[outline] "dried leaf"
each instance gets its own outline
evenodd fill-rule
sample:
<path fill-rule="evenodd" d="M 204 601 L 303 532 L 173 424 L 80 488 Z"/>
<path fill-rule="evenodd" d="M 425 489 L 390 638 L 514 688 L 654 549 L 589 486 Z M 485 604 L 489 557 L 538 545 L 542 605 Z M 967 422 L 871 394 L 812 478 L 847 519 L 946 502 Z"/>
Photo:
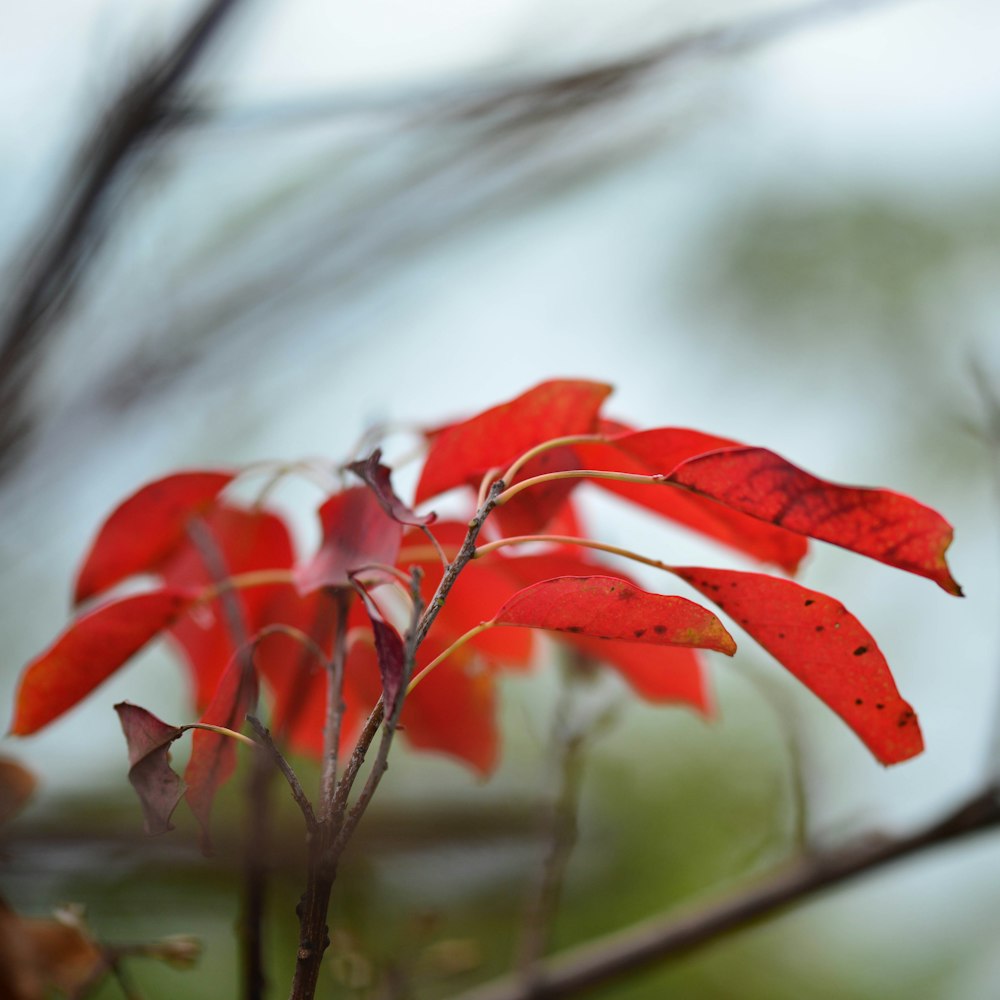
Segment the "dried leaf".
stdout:
<path fill-rule="evenodd" d="M 184 793 L 184 784 L 180 777 L 170 766 L 169 747 L 185 732 L 183 728 L 169 725 L 139 706 L 128 702 L 121 702 L 114 706 L 127 742 L 130 766 L 128 777 L 139 798 L 143 810 L 145 832 L 151 835 L 162 833 L 174 828 L 169 819 Z"/>
<path fill-rule="evenodd" d="M 365 460 L 352 463 L 346 467 L 361 478 L 372 491 L 385 512 L 392 518 L 403 525 L 414 526 L 427 526 L 436 519 L 436 514 L 418 515 L 395 494 L 391 482 L 391 469 L 381 464 L 381 450 L 377 449 Z"/>

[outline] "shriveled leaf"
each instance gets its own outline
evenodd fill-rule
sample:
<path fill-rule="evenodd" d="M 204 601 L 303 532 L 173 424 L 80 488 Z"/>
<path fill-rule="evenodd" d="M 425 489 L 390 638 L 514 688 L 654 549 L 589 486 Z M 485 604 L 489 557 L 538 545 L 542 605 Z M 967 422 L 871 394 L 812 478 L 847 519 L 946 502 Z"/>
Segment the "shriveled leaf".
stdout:
<path fill-rule="evenodd" d="M 0 758 L 0 828 L 15 817 L 29 801 L 37 786 L 37 780 L 33 772 L 17 761 L 10 758 Z"/>
<path fill-rule="evenodd" d="M 373 564 L 395 564 L 402 536 L 402 525 L 388 516 L 372 491 L 365 487 L 355 487 L 334 495 L 323 504 L 319 512 L 323 530 L 323 538 L 319 551 L 297 574 L 297 583 L 301 593 L 306 594 L 323 587 L 350 587 L 352 572 Z"/>
<path fill-rule="evenodd" d="M 391 469 L 381 464 L 381 450 L 377 449 L 365 460 L 352 463 L 346 467 L 361 478 L 372 491 L 386 513 L 401 524 L 411 526 L 427 526 L 436 519 L 436 514 L 418 515 L 395 494 L 391 482 Z"/>
<path fill-rule="evenodd" d="M 141 707 L 128 702 L 121 702 L 114 706 L 127 742 L 130 767 L 128 777 L 139 798 L 143 811 L 145 832 L 151 835 L 162 833 L 174 829 L 170 819 L 184 792 L 184 786 L 180 777 L 170 766 L 169 747 L 185 732 L 183 728 L 171 726 Z"/>
<path fill-rule="evenodd" d="M 104 964 L 104 956 L 88 932 L 78 922 L 62 919 L 38 919 L 22 918 L 20 922 L 24 937 L 28 943 L 29 960 L 34 972 L 47 987 L 54 988 L 66 996 L 78 996 L 80 990 L 92 982 Z"/>
<path fill-rule="evenodd" d="M 405 674 L 406 657 L 403 640 L 394 627 L 383 620 L 365 600 L 374 639 L 374 643 L 383 690 L 383 702 L 387 716 L 391 715 L 395 708 Z"/>
<path fill-rule="evenodd" d="M 885 659 L 871 635 L 839 601 L 790 581 L 760 574 L 692 567 L 675 567 L 673 571 L 726 612 L 785 667 L 844 720 L 882 764 L 891 765 L 919 754 L 924 748 L 919 726 L 911 706 L 901 698 Z"/>
<path fill-rule="evenodd" d="M 235 476 L 233 471 L 213 470 L 176 473 L 145 485 L 116 508 L 101 527 L 79 573 L 74 592 L 74 602 L 78 604 L 133 575 L 157 572 L 162 562 L 184 538 L 186 525 L 190 518 L 205 511 Z"/>
<path fill-rule="evenodd" d="M 208 705 L 224 670 L 236 652 L 236 640 L 230 613 L 235 605 L 247 635 L 251 635 L 272 622 L 266 610 L 278 592 L 293 589 L 288 585 L 276 584 L 229 591 L 226 595 L 198 605 L 191 613 L 180 618 L 170 629 L 169 637 L 180 646 L 193 675 L 195 704 L 200 711 Z M 266 510 L 248 510 L 228 504 L 220 504 L 203 516 L 204 529 L 211 538 L 216 556 L 227 576 L 263 570 L 290 570 L 295 561 L 290 532 L 281 518 Z M 206 563 L 206 556 L 191 538 L 185 538 L 159 572 L 169 586 L 200 590 L 218 582 Z"/>
<path fill-rule="evenodd" d="M 49 648 L 30 663 L 23 672 L 15 701 L 15 714 L 9 732 L 14 735 L 28 735 L 43 727 L 71 708 L 123 665 L 146 644 L 175 621 L 192 603 L 192 595 L 181 591 L 164 588 L 111 601 L 81 616 Z"/>
<path fill-rule="evenodd" d="M 606 384 L 580 380 L 555 380 L 541 383 L 514 399 L 440 431 L 434 436 L 416 491 L 416 499 L 418 503 L 460 485 L 476 483 L 492 468 L 510 463 L 530 448 L 557 437 L 594 432 L 600 407 L 612 388 Z"/>
<path fill-rule="evenodd" d="M 607 576 L 582 577 L 563 577 L 542 581 L 521 590 L 506 602 L 493 619 L 497 625 L 528 627 L 593 637 L 661 645 L 706 648 L 732 655 L 737 647 L 717 616 L 685 598 L 648 593 L 620 578 Z"/>
<path fill-rule="evenodd" d="M 232 775 L 236 767 L 236 743 L 231 737 L 200 729 L 194 729 L 191 754 L 184 777 L 187 786 L 185 797 L 202 830 L 202 849 L 206 855 L 211 854 L 210 818 L 215 796 L 220 786 Z M 203 723 L 238 731 L 257 701 L 258 686 L 255 672 L 250 661 L 251 651 L 243 649 L 234 657 L 221 678 L 213 699 L 199 721 Z"/>
<path fill-rule="evenodd" d="M 779 455 L 761 448 L 730 448 L 689 459 L 672 470 L 666 479 L 728 506 L 780 527 L 849 549 L 905 571 L 931 579 L 949 593 L 960 596 L 962 591 L 948 570 L 945 554 L 954 532 L 942 515 L 910 498 L 887 490 L 838 485 L 818 478 L 794 466 Z"/>
<path fill-rule="evenodd" d="M 774 564 L 789 572 L 795 572 L 809 546 L 802 536 L 690 493 L 648 485 L 607 480 L 594 480 L 596 486 L 708 537 L 761 562 Z M 684 428 L 658 428 L 644 431 L 622 433 L 609 437 L 606 443 L 589 443 L 576 446 L 582 468 L 642 475 L 655 475 L 668 473 L 680 463 L 693 457 L 737 444 L 727 439 Z"/>

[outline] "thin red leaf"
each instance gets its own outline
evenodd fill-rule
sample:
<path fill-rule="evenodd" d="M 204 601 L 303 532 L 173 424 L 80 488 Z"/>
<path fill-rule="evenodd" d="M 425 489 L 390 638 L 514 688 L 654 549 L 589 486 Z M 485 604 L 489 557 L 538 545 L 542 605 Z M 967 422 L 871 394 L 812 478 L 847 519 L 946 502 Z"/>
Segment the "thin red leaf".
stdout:
<path fill-rule="evenodd" d="M 184 793 L 184 784 L 180 777 L 169 765 L 171 744 L 184 733 L 184 729 L 167 724 L 145 709 L 126 701 L 115 705 L 127 743 L 130 767 L 128 777 L 139 798 L 143 811 L 145 832 L 151 835 L 172 830 L 171 816 Z"/>
<path fill-rule="evenodd" d="M 319 514 L 323 530 L 323 540 L 318 553 L 297 572 L 297 583 L 301 593 L 306 594 L 322 587 L 350 587 L 352 573 L 372 564 L 394 564 L 399 551 L 402 535 L 402 525 L 388 516 L 373 492 L 366 487 L 354 487 L 332 496 L 320 508 Z"/>
<path fill-rule="evenodd" d="M 789 530 L 849 549 L 895 567 L 931 579 L 948 592 L 961 597 L 961 590 L 948 571 L 945 554 L 954 534 L 951 527 L 940 514 L 910 498 L 887 490 L 844 486 L 824 481 L 794 466 L 779 455 L 761 448 L 737 448 L 721 450 L 685 461 L 671 471 L 666 479 L 749 515 Z"/>
<path fill-rule="evenodd" d="M 671 570 L 724 610 L 796 677 L 846 722 L 881 763 L 889 766 L 921 753 L 923 743 L 917 719 L 910 705 L 900 697 L 885 658 L 870 634 L 839 601 L 790 581 L 760 574 L 692 567 L 676 567 Z"/>
<path fill-rule="evenodd" d="M 405 674 L 406 658 L 403 640 L 394 627 L 384 621 L 366 591 L 358 585 L 373 633 L 374 643 L 382 685 L 382 696 L 386 714 L 390 717 L 395 709 Z"/>
<path fill-rule="evenodd" d="M 706 648 L 732 655 L 737 647 L 717 616 L 685 598 L 648 593 L 620 578 L 607 576 L 582 577 L 563 577 L 542 581 L 521 590 L 506 602 L 493 619 L 497 625 L 528 627 L 594 637 L 660 645 Z"/>
<path fill-rule="evenodd" d="M 202 830 L 202 849 L 206 855 L 211 854 L 210 817 L 215 796 L 220 786 L 232 775 L 236 767 L 236 748 L 234 738 L 200 729 L 194 729 L 191 754 L 184 776 L 187 788 L 185 797 Z M 203 723 L 240 731 L 246 716 L 256 704 L 258 692 L 256 674 L 252 662 L 252 649 L 238 651 L 223 674 L 213 699 L 199 721 Z"/>
<path fill-rule="evenodd" d="M 432 512 L 425 515 L 418 515 L 395 494 L 391 482 L 391 469 L 381 464 L 381 450 L 377 449 L 365 460 L 352 463 L 346 467 L 361 478 L 372 491 L 385 512 L 393 519 L 404 525 L 413 526 L 426 526 L 434 522 L 436 515 Z"/>
<path fill-rule="evenodd" d="M 192 595 L 173 589 L 161 589 L 111 601 L 78 618 L 48 649 L 29 663 L 22 674 L 15 702 L 15 714 L 9 732 L 14 735 L 27 735 L 40 729 L 74 706 L 123 665 L 147 643 L 176 620 L 191 605 Z"/>
<path fill-rule="evenodd" d="M 606 384 L 580 380 L 555 380 L 541 383 L 514 399 L 440 431 L 434 436 L 416 491 L 416 502 L 421 502 L 459 485 L 476 484 L 492 468 L 508 464 L 529 449 L 548 440 L 565 436 L 594 432 L 600 407 L 612 388 Z"/>
<path fill-rule="evenodd" d="M 702 534 L 762 562 L 774 564 L 789 572 L 794 573 L 809 547 L 801 536 L 713 502 L 705 498 L 680 491 L 612 480 L 594 480 L 598 487 Z M 682 428 L 658 428 L 639 432 L 629 432 L 612 437 L 605 443 L 588 443 L 577 447 L 580 467 L 642 475 L 665 474 L 689 458 L 736 444 L 730 440 Z"/>
<path fill-rule="evenodd" d="M 157 572 L 162 562 L 184 538 L 186 525 L 190 518 L 206 511 L 235 476 L 233 471 L 213 470 L 176 473 L 145 485 L 119 505 L 102 525 L 79 573 L 74 591 L 74 603 L 78 604 L 133 575 Z"/>

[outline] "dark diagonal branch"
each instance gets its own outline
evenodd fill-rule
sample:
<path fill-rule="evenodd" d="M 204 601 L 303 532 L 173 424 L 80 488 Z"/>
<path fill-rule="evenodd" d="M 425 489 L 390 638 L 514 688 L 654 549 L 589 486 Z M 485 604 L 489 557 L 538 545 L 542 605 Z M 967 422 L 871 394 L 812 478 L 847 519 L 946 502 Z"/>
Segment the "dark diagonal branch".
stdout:
<path fill-rule="evenodd" d="M 589 990 L 722 939 L 727 934 L 814 898 L 822 891 L 902 859 L 1000 825 L 1000 788 L 990 787 L 966 801 L 943 818 L 913 833 L 902 837 L 867 836 L 839 849 L 816 853 L 770 875 L 756 885 L 720 901 L 686 913 L 652 919 L 564 953 L 541 966 L 529 984 L 514 976 L 468 991 L 455 1000 L 543 1000 L 580 995 Z"/>
<path fill-rule="evenodd" d="M 0 464 L 4 464 L 7 451 L 26 429 L 26 416 L 22 411 L 24 376 L 30 358 L 58 313 L 70 299 L 80 279 L 88 253 L 95 247 L 107 222 L 109 195 L 140 148 L 183 115 L 182 85 L 239 0 L 208 0 L 175 42 L 136 76 L 128 79 L 85 140 L 63 184 L 26 249 L 19 271 L 13 273 L 7 308 L 0 324 L 0 411 L 5 429 L 0 433 Z"/>

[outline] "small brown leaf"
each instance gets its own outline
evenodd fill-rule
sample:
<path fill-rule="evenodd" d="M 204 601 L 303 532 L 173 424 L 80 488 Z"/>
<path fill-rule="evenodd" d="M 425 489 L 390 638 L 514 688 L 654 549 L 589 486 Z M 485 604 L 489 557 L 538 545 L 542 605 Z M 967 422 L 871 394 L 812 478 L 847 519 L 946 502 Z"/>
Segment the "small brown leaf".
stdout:
<path fill-rule="evenodd" d="M 173 829 L 170 817 L 184 793 L 184 782 L 169 765 L 169 747 L 186 730 L 169 725 L 139 706 L 125 701 L 115 705 L 128 746 L 130 767 L 128 777 L 140 800 L 144 815 L 144 827 L 147 834 L 159 834 Z"/>

